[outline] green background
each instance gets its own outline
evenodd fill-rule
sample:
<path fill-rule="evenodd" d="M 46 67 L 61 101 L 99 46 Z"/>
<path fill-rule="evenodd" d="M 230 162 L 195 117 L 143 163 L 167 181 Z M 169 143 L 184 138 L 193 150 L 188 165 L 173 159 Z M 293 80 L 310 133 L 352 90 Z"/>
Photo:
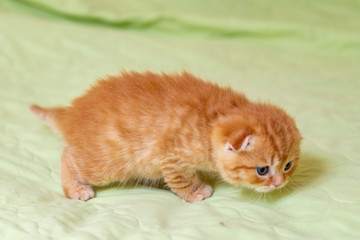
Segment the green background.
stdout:
<path fill-rule="evenodd" d="M 169 1 L 151 0 L 134 1 L 116 0 L 32 0 L 0 0 L 0 239 L 200 239 L 356 239 L 360 237 L 360 52 L 360 0 L 278 0 L 274 1 L 258 0 L 173 0 Z M 169 72 L 187 70 L 200 77 L 243 92 L 253 100 L 268 100 L 285 108 L 296 120 L 303 137 L 301 165 L 288 189 L 262 196 L 257 196 L 248 191 L 225 184 L 216 184 L 214 196 L 202 202 L 188 204 L 167 190 L 144 187 L 115 187 L 98 189 L 96 198 L 86 202 L 70 200 L 63 196 L 59 173 L 59 160 L 64 143 L 30 113 L 27 106 L 33 102 L 48 106 L 68 104 L 73 98 L 81 94 L 98 78 L 119 73 L 122 69 L 142 71 Z"/>

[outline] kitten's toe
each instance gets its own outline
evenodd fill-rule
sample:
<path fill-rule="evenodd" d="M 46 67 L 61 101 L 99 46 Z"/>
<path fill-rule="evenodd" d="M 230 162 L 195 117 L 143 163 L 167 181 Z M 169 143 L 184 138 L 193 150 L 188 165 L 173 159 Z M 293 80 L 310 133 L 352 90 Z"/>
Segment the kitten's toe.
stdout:
<path fill-rule="evenodd" d="M 92 186 L 86 185 L 81 185 L 69 193 L 69 198 L 79 200 L 86 201 L 94 197 L 96 195 L 91 187 Z"/>
<path fill-rule="evenodd" d="M 212 187 L 208 185 L 203 184 L 193 193 L 186 199 L 186 201 L 192 203 L 192 202 L 201 201 L 211 196 L 211 195 L 213 191 Z"/>

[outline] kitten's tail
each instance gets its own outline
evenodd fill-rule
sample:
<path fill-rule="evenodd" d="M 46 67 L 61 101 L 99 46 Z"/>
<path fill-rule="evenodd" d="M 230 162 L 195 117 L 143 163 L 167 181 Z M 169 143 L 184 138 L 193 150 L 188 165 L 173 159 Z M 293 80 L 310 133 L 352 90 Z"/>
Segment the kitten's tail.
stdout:
<path fill-rule="evenodd" d="M 35 115 L 41 120 L 45 121 L 45 123 L 57 133 L 61 135 L 60 129 L 59 129 L 58 125 L 59 121 L 64 113 L 66 109 L 65 107 L 60 107 L 44 108 L 39 106 L 35 104 L 31 104 L 33 105 L 30 105 L 30 109 L 34 115 Z"/>

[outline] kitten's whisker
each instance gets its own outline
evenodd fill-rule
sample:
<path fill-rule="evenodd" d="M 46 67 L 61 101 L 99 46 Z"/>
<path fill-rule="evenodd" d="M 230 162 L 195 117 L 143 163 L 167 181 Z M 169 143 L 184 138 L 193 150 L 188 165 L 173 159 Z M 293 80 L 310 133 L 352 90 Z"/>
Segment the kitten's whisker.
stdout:
<path fill-rule="evenodd" d="M 293 186 L 295 186 L 299 187 L 303 186 L 303 185 L 297 182 L 293 182 L 288 185 Z"/>
<path fill-rule="evenodd" d="M 248 197 L 247 200 L 251 200 L 253 195 L 254 195 L 254 191 L 252 191 Z"/>
<path fill-rule="evenodd" d="M 251 192 L 249 199 L 248 197 L 248 200 L 255 201 L 259 198 L 258 197 L 259 193 L 254 190 Z"/>
<path fill-rule="evenodd" d="M 286 193 L 291 193 L 290 188 L 292 188 L 288 185 L 287 185 L 283 188 L 288 192 Z"/>
<path fill-rule="evenodd" d="M 271 198 L 271 197 L 270 193 L 264 193 L 265 201 L 269 201 Z"/>
<path fill-rule="evenodd" d="M 257 201 L 261 195 L 260 193 L 255 191 L 254 194 L 254 201 Z"/>

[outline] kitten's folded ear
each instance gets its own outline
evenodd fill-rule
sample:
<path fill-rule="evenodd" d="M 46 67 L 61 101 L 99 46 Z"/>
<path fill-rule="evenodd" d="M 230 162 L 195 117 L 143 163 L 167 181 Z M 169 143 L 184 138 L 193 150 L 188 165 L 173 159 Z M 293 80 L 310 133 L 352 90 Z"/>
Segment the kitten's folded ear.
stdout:
<path fill-rule="evenodd" d="M 245 129 L 238 130 L 235 132 L 230 133 L 230 134 L 227 139 L 224 150 L 228 151 L 235 152 L 240 152 L 249 150 L 253 146 L 255 139 L 255 137 L 253 131 L 249 128 L 243 128 Z"/>
<path fill-rule="evenodd" d="M 236 152 L 241 152 L 250 150 L 254 144 L 256 132 L 252 125 L 255 125 L 248 119 L 244 119 L 240 117 L 225 117 L 227 118 L 220 119 L 214 127 L 212 131 L 212 143 L 220 147 L 221 146 L 225 151 Z"/>

